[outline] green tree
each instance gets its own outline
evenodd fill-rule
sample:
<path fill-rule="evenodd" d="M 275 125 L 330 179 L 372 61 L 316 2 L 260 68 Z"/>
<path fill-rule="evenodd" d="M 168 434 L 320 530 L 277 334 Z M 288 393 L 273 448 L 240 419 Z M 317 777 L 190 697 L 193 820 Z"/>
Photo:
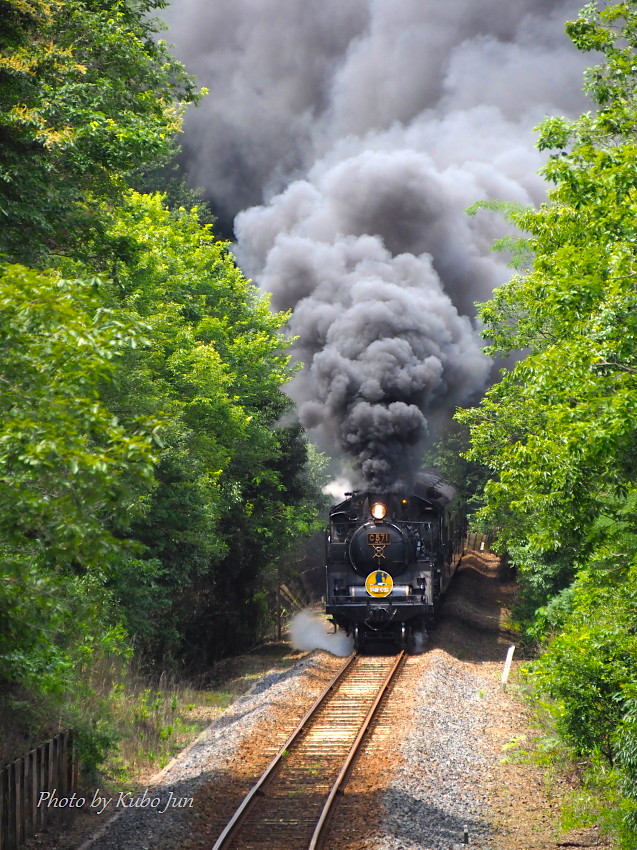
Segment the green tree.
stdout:
<path fill-rule="evenodd" d="M 85 279 L 64 280 L 54 273 L 40 273 L 15 265 L 0 269 L 0 381 L 4 389 L 0 397 L 0 527 L 4 539 L 15 546 L 37 546 L 54 567 L 76 563 L 93 566 L 118 542 L 105 532 L 107 520 L 128 524 L 142 493 L 152 487 L 154 455 L 152 424 L 140 416 L 131 421 L 128 429 L 122 426 L 100 399 L 99 388 L 112 380 L 119 360 L 129 348 L 147 343 L 142 326 L 101 305 L 99 282 Z"/>
<path fill-rule="evenodd" d="M 453 420 L 444 426 L 440 434 L 426 451 L 423 457 L 423 466 L 432 466 L 437 468 L 444 479 L 454 486 L 465 503 L 470 517 L 483 505 L 482 493 L 490 471 L 483 465 L 467 459 L 466 454 L 470 446 L 470 434 L 468 428 Z"/>
<path fill-rule="evenodd" d="M 195 661 L 200 667 L 259 638 L 269 615 L 267 595 L 275 578 L 277 559 L 318 525 L 320 463 L 310 449 L 281 388 L 291 375 L 282 328 L 287 316 L 271 314 L 267 302 L 236 268 L 227 244 L 215 240 L 209 225 L 211 214 L 184 185 L 171 163 L 184 105 L 197 99 L 193 83 L 156 35 L 159 26 L 150 15 L 164 0 L 0 0 L 0 323 L 0 528 L 4 537 L 0 553 L 0 690 L 80 725 L 87 705 L 88 747 L 95 760 L 108 742 L 108 703 L 92 693 L 91 676 L 134 647 L 148 659 Z M 137 194 L 130 186 L 150 187 L 170 175 L 166 197 Z"/>
<path fill-rule="evenodd" d="M 111 382 L 127 349 L 147 343 L 144 327 L 103 306 L 99 280 L 61 278 L 59 274 L 37 272 L 13 264 L 0 269 L 0 499 L 0 680 L 4 697 L 17 689 L 27 694 L 32 707 L 46 700 L 46 718 L 54 711 L 67 721 L 76 719 L 72 709 L 83 686 L 82 671 L 88 659 L 127 651 L 114 601 L 106 588 L 114 561 L 130 557 L 130 543 L 110 533 L 114 523 L 124 529 L 144 506 L 144 497 L 152 490 L 158 450 L 152 421 L 139 415 L 126 426 L 116 419 L 100 397 L 100 389 Z M 32 716 L 20 710 L 16 722 Z"/>
<path fill-rule="evenodd" d="M 588 90 L 599 99 L 599 111 L 570 123 L 562 119 L 549 119 L 540 127 L 540 149 L 560 148 L 549 160 L 544 173 L 555 186 L 549 192 L 549 201 L 538 210 L 511 210 L 507 216 L 528 235 L 526 244 L 534 259 L 531 269 L 500 288 L 480 312 L 493 355 L 528 350 L 528 354 L 491 389 L 480 407 L 460 414 L 472 429 L 472 457 L 485 463 L 492 471 L 483 518 L 504 528 L 503 542 L 519 550 L 520 564 L 528 558 L 530 580 L 537 578 L 536 566 L 544 561 L 546 581 L 538 591 L 538 600 L 570 582 L 573 557 L 590 543 L 588 532 L 604 493 L 609 506 L 633 474 L 632 447 L 636 425 L 634 398 L 635 393 L 637 325 L 634 288 L 635 188 L 635 146 L 632 139 L 618 134 L 617 127 L 625 126 L 627 110 L 624 94 L 630 73 L 625 63 L 635 47 L 615 46 L 632 37 L 634 10 L 625 3 L 596 12 L 594 5 L 586 7 L 582 18 L 566 27 L 577 45 L 586 50 L 605 44 L 606 64 L 588 72 Z M 623 21 L 619 38 L 611 30 Z"/>
<path fill-rule="evenodd" d="M 159 26 L 150 13 L 166 4 L 160 0 L 142 0 L 133 4 L 124 0 L 107 0 L 98 4 L 82 0 L 2 0 L 0 10 L 0 255 L 32 265 L 50 262 L 51 255 L 80 251 L 87 234 L 100 227 L 103 199 L 116 200 L 126 188 L 127 174 L 173 151 L 173 137 L 179 130 L 183 105 L 197 99 L 192 81 L 155 35 Z"/>
<path fill-rule="evenodd" d="M 637 306 L 635 283 L 637 232 L 637 146 L 634 139 L 637 122 L 637 10 L 634 3 L 618 3 L 602 7 L 591 2 L 566 29 L 579 49 L 601 51 L 604 61 L 586 72 L 586 88 L 596 103 L 596 111 L 571 122 L 551 117 L 539 127 L 539 149 L 553 151 L 543 172 L 552 185 L 546 202 L 538 210 L 509 208 L 506 216 L 526 234 L 518 255 L 530 258 L 526 272 L 514 276 L 480 311 L 493 354 L 523 353 L 525 358 L 504 373 L 479 407 L 458 415 L 471 429 L 472 446 L 468 457 L 487 465 L 492 476 L 485 488 L 484 521 L 502 528 L 501 540 L 520 569 L 528 611 L 535 614 L 534 634 L 551 641 L 536 670 L 539 683 L 557 701 L 560 728 L 577 751 L 616 762 L 627 797 L 627 824 L 637 803 L 633 750 L 620 742 L 634 727 L 635 646 L 633 635 L 637 622 L 633 565 L 637 554 L 637 538 L 626 529 L 634 515 L 637 420 Z M 634 833 L 624 846 L 635 848 Z"/>
<path fill-rule="evenodd" d="M 160 570 L 140 572 L 138 582 L 130 563 L 121 565 L 124 571 L 112 584 L 128 613 L 128 624 L 138 635 L 145 630 L 146 648 L 156 655 L 189 653 L 203 664 L 236 646 L 249 644 L 258 637 L 267 613 L 263 595 L 274 561 L 300 536 L 308 535 L 317 525 L 317 487 L 307 482 L 305 437 L 298 426 L 278 424 L 292 404 L 281 390 L 290 375 L 285 341 L 280 332 L 287 316 L 271 314 L 267 300 L 245 279 L 229 254 L 227 243 L 216 241 L 209 228 L 200 225 L 197 209 L 166 209 L 160 197 L 131 192 L 89 249 L 93 258 L 111 277 L 109 304 L 144 323 L 152 346 L 129 351 L 116 383 L 104 390 L 106 403 L 125 424 L 141 413 L 163 420 L 160 436 L 164 444 L 155 473 L 159 484 L 148 500 L 146 513 L 133 524 L 134 537 L 146 547 L 144 561 Z M 155 613 L 140 623 L 139 612 L 146 607 Z"/>

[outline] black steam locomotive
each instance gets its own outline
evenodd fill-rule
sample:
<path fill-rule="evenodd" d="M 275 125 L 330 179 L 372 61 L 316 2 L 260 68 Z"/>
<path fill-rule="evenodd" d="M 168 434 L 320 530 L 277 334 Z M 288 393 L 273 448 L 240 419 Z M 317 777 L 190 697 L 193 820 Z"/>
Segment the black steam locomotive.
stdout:
<path fill-rule="evenodd" d="M 462 556 L 466 531 L 465 512 L 454 488 L 446 483 L 431 469 L 417 474 L 415 486 L 410 494 L 355 492 L 345 494 L 348 498 L 330 510 L 327 538 L 327 576 L 326 611 L 336 625 L 352 635 L 357 649 L 372 637 L 393 640 L 402 648 L 417 651 L 424 640 L 427 628 Z"/>

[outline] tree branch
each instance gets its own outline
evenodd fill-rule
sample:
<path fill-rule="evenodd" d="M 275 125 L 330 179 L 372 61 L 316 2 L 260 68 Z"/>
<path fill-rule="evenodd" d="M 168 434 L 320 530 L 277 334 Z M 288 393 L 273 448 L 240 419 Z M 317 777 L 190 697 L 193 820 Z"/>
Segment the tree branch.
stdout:
<path fill-rule="evenodd" d="M 602 362 L 593 364 L 595 368 L 600 367 L 609 367 L 618 369 L 626 372 L 630 374 L 637 375 L 637 369 L 626 365 L 617 363 L 609 362 Z"/>

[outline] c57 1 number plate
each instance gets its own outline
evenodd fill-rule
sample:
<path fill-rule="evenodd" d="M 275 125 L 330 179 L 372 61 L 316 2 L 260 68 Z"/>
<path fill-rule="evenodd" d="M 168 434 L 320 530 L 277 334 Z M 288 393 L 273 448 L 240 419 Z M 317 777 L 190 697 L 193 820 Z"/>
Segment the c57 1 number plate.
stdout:
<path fill-rule="evenodd" d="M 371 532 L 367 534 L 367 538 L 368 544 L 373 545 L 385 545 L 391 543 L 391 537 L 389 532 Z"/>

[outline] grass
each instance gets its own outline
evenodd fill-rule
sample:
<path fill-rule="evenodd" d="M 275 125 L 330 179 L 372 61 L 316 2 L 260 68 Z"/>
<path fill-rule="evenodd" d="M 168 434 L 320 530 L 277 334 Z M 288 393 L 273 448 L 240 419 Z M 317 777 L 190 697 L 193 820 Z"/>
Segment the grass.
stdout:
<path fill-rule="evenodd" d="M 542 770 L 546 796 L 559 800 L 560 826 L 563 834 L 573 830 L 594 828 L 618 850 L 637 850 L 637 837 L 626 832 L 621 819 L 629 803 L 619 795 L 617 772 L 601 757 L 584 758 L 577 755 L 559 735 L 556 728 L 556 705 L 544 698 L 518 677 L 516 689 L 518 699 L 531 709 L 534 729 L 532 733 L 512 739 L 504 748 L 503 762 L 529 763 Z"/>
<path fill-rule="evenodd" d="M 138 780 L 162 767 L 206 727 L 214 717 L 223 711 L 232 700 L 232 695 L 221 691 L 209 692 L 195 690 L 188 686 L 177 682 L 163 683 L 157 688 L 145 687 L 142 681 L 125 686 L 116 686 L 112 692 L 112 719 L 118 740 L 115 749 L 108 758 L 103 769 L 104 779 L 108 782 L 115 782 L 121 787 L 117 790 L 128 790 Z"/>
<path fill-rule="evenodd" d="M 135 787 L 160 769 L 185 747 L 239 696 L 247 692 L 254 683 L 270 670 L 286 670 L 303 655 L 282 643 L 262 645 L 246 655 L 224 660 L 206 675 L 193 682 L 182 682 L 162 674 L 156 686 L 150 686 L 144 676 L 129 674 L 125 681 L 112 684 L 105 678 L 95 697 L 109 704 L 110 720 L 117 743 L 100 771 L 99 781 L 121 790 L 133 791 Z"/>

